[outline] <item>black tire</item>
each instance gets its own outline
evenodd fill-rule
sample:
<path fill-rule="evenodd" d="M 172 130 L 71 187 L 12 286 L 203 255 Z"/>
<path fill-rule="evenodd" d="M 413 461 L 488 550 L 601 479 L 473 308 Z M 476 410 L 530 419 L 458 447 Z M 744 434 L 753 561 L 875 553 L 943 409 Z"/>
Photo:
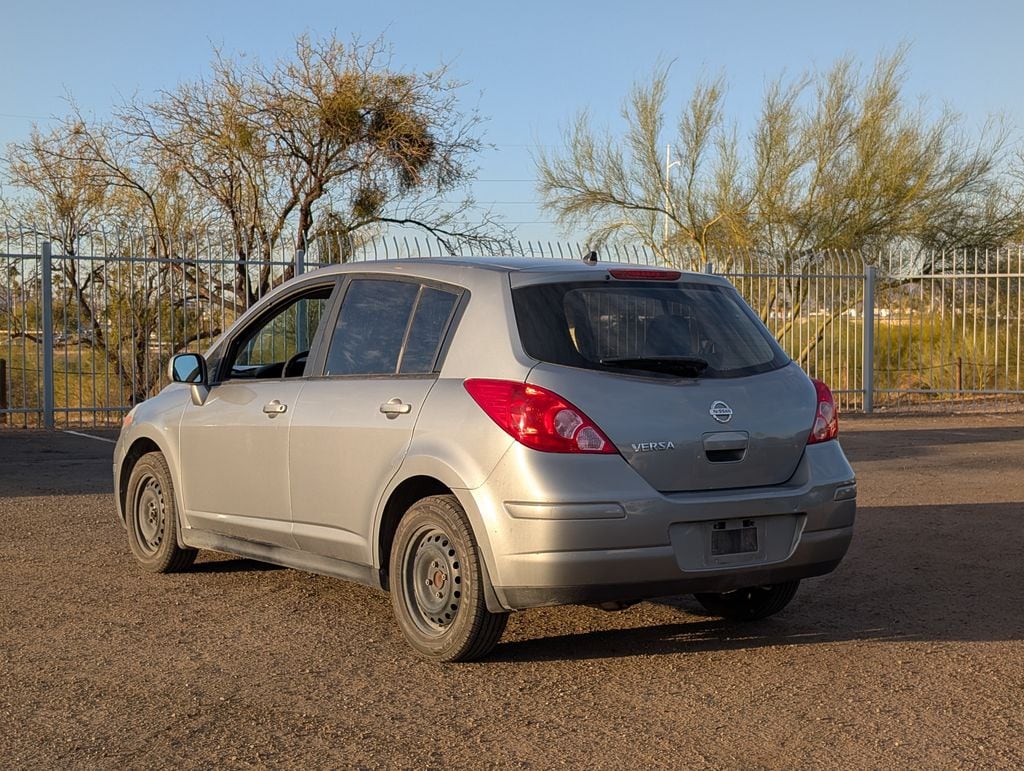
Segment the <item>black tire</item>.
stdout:
<path fill-rule="evenodd" d="M 484 577 L 478 548 L 463 510 L 453 495 L 441 495 L 422 499 L 409 508 L 398 525 L 391 552 L 389 578 L 392 603 L 398 624 L 409 643 L 424 658 L 439 662 L 467 661 L 484 657 L 499 640 L 507 623 L 507 613 L 491 613 L 486 606 L 483 583 Z"/>
<path fill-rule="evenodd" d="M 798 580 L 773 585 L 749 587 L 723 593 L 699 593 L 694 595 L 698 602 L 710 613 L 730 620 L 743 621 L 751 621 L 765 618 L 782 610 L 793 598 L 800 584 Z"/>
<path fill-rule="evenodd" d="M 178 522 L 172 478 L 164 456 L 159 452 L 150 452 L 140 458 L 132 470 L 125 499 L 126 521 L 129 546 L 133 555 L 142 568 L 150 572 L 159 573 L 177 572 L 188 568 L 195 560 L 196 550 L 179 547 L 177 537 Z"/>

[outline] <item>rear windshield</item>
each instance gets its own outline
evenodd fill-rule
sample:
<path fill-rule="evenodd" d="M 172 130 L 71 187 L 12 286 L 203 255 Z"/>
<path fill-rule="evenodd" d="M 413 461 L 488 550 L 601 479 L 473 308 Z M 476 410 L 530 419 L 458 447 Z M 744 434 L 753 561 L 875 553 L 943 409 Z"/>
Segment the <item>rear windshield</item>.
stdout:
<path fill-rule="evenodd" d="M 513 290 L 513 303 L 522 344 L 529 355 L 544 362 L 575 367 L 629 372 L 655 377 L 690 377 L 723 378 L 738 377 L 779 369 L 790 360 L 735 290 L 722 285 L 637 282 L 604 282 L 535 284 Z"/>

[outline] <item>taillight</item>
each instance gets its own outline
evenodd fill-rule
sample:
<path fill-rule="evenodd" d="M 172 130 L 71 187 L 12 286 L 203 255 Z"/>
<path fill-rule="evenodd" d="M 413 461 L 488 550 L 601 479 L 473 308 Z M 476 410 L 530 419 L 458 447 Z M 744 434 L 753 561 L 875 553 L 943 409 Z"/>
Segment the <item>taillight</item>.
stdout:
<path fill-rule="evenodd" d="M 557 394 L 541 387 L 522 382 L 488 379 L 468 379 L 464 384 L 467 391 L 488 416 L 502 429 L 523 445 L 543 452 L 564 453 L 613 454 L 618 451 L 604 433 L 580 410 Z"/>
<path fill-rule="evenodd" d="M 662 269 L 640 268 L 630 268 L 626 269 L 611 269 L 607 272 L 614 278 L 622 280 L 656 280 L 673 281 L 677 280 L 682 276 L 681 271 Z"/>
<path fill-rule="evenodd" d="M 835 439 L 838 435 L 839 430 L 838 419 L 838 413 L 833 396 L 828 386 L 820 380 L 813 379 L 817 395 L 817 406 L 814 424 L 808 440 L 808 444 L 819 443 Z"/>

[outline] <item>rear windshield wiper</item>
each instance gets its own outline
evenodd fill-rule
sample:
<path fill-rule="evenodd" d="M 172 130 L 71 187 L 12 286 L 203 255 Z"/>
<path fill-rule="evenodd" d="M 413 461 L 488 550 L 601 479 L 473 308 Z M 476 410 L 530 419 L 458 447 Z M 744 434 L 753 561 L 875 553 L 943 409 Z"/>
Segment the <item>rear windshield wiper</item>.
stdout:
<path fill-rule="evenodd" d="M 599 360 L 602 365 L 629 369 L 642 370 L 696 377 L 700 376 L 708 366 L 708 362 L 704 359 L 698 357 L 676 356 L 659 356 L 655 357 L 615 358 L 607 358 Z"/>

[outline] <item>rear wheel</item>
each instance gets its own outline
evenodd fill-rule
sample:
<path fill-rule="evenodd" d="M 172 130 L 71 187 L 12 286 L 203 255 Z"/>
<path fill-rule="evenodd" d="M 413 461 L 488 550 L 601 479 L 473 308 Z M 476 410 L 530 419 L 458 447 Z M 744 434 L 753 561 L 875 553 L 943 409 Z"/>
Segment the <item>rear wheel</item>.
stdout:
<path fill-rule="evenodd" d="M 197 550 L 179 547 L 177 540 L 177 516 L 173 485 L 170 472 L 164 457 L 160 452 L 150 452 L 140 458 L 134 467 L 129 480 L 126 498 L 126 520 L 129 546 L 135 559 L 145 570 L 157 573 L 176 572 L 189 567 L 195 559 Z"/>
<path fill-rule="evenodd" d="M 762 619 L 781 611 L 793 598 L 800 584 L 798 580 L 773 585 L 749 587 L 723 593 L 699 593 L 694 595 L 700 604 L 710 613 L 730 620 L 747 621 Z"/>
<path fill-rule="evenodd" d="M 426 659 L 443 662 L 472 660 L 486 655 L 498 641 L 506 626 L 507 614 L 488 612 L 483 591 L 483 571 L 478 549 L 464 512 L 453 495 L 425 497 L 410 508 L 400 522 L 395 535 L 390 560 L 390 588 L 394 612 L 400 628 L 413 648 Z"/>

